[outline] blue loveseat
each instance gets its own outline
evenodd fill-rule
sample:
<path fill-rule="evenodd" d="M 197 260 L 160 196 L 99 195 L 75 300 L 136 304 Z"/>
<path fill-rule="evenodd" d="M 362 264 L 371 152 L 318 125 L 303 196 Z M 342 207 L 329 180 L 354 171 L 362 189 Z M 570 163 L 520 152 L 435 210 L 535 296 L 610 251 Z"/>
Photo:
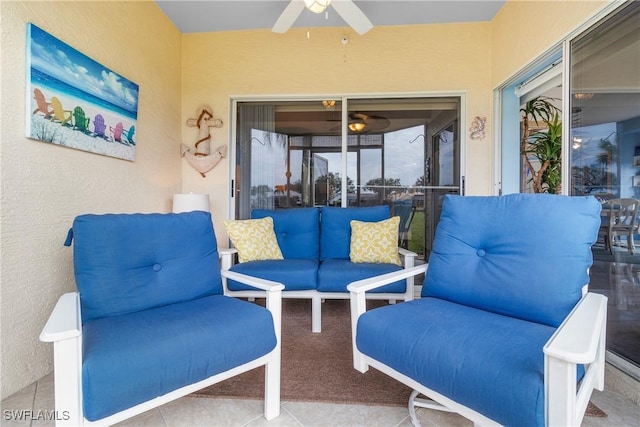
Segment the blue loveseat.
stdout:
<path fill-rule="evenodd" d="M 221 250 L 222 264 L 223 269 L 278 282 L 284 285 L 283 298 L 307 298 L 312 300 L 312 332 L 321 332 L 321 304 L 323 299 L 349 299 L 348 283 L 408 268 L 414 265 L 416 254 L 398 247 L 398 251 L 403 261 L 403 265 L 380 263 L 356 263 L 350 261 L 351 220 L 374 222 L 385 220 L 391 216 L 388 205 L 357 208 L 320 207 L 279 210 L 254 209 L 251 214 L 252 220 L 269 217 L 273 219 L 276 238 L 284 259 L 252 261 L 234 264 L 235 249 Z M 412 301 L 414 294 L 413 277 L 394 282 L 367 294 L 368 299 Z M 264 293 L 252 287 L 229 279 L 226 284 L 228 294 L 239 297 L 262 297 Z"/>

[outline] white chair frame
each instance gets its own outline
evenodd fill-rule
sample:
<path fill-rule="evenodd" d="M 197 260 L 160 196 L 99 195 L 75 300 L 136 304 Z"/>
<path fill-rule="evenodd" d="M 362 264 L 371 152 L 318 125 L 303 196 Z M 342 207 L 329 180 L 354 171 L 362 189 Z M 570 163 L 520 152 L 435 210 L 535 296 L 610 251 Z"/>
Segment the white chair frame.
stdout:
<path fill-rule="evenodd" d="M 279 283 L 222 270 L 223 282 L 229 278 L 262 289 L 262 296 L 266 296 L 266 307 L 272 314 L 277 341 L 276 347 L 269 353 L 255 360 L 190 385 L 186 386 L 102 419 L 94 421 L 86 420 L 83 415 L 82 368 L 82 327 L 79 294 L 75 292 L 67 293 L 61 296 L 40 335 L 41 342 L 54 342 L 54 361 L 55 405 L 57 415 L 56 426 L 75 426 L 112 425 L 204 388 L 263 365 L 265 366 L 265 388 L 264 417 L 268 420 L 278 417 L 280 410 L 281 344 L 281 296 L 284 286 Z"/>
<path fill-rule="evenodd" d="M 284 290 L 281 298 L 311 299 L 312 303 L 312 333 L 321 333 L 321 305 L 324 300 L 329 299 L 350 299 L 350 292 L 321 292 L 312 289 L 310 290 Z M 407 278 L 407 286 L 404 293 L 371 293 L 366 295 L 366 299 L 377 300 L 387 300 L 393 304 L 398 300 L 409 301 L 414 299 L 414 275 Z M 221 267 L 223 271 L 229 270 L 234 263 L 234 256 L 237 252 L 236 248 L 220 249 L 221 261 Z M 225 294 L 236 297 L 250 299 L 264 297 L 264 293 L 259 290 L 254 290 L 232 291 L 225 287 Z M 398 252 L 403 260 L 403 268 L 406 269 L 413 267 L 415 263 L 416 253 L 399 247 Z"/>
<path fill-rule="evenodd" d="M 580 426 L 593 390 L 604 390 L 607 296 L 588 292 L 585 285 L 582 298 L 544 346 L 545 424 L 549 426 Z M 451 412 L 455 412 L 472 421 L 475 425 L 494 426 L 499 424 L 476 411 L 458 403 L 445 396 L 432 390 L 386 365 L 358 351 L 356 346 L 357 320 L 366 310 L 365 292 L 409 276 L 427 272 L 428 265 L 424 264 L 410 269 L 352 283 L 348 287 L 351 294 L 351 312 L 354 368 L 363 373 L 372 367 L 411 387 L 414 391 L 409 400 L 409 411 L 414 425 L 419 425 L 415 412 L 415 406 Z M 578 389 L 577 384 L 577 364 L 585 364 L 586 371 Z M 431 400 L 418 398 L 419 393 Z"/>

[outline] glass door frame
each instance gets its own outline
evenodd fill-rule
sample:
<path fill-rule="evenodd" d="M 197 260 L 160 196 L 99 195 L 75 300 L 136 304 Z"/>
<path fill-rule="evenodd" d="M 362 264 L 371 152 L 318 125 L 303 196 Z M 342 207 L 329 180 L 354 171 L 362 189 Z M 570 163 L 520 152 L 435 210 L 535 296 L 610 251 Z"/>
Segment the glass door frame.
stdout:
<path fill-rule="evenodd" d="M 333 99 L 341 102 L 341 164 L 341 172 L 346 178 L 347 165 L 348 145 L 349 101 L 365 99 L 378 99 L 382 101 L 386 99 L 397 99 L 458 97 L 460 101 L 460 134 L 459 177 L 459 193 L 464 195 L 466 168 L 466 158 L 467 136 L 463 129 L 467 116 L 466 92 L 454 91 L 448 92 L 385 93 L 351 94 L 300 95 L 276 96 L 261 96 L 243 95 L 230 97 L 230 110 L 229 179 L 230 186 L 229 218 L 235 218 L 236 212 L 236 197 L 240 191 L 237 185 L 239 171 L 236 164 L 237 158 L 237 126 L 238 104 L 244 102 L 302 102 L 315 101 L 320 102 L 326 99 Z M 348 182 L 344 178 L 341 183 L 341 206 L 348 206 Z"/>
<path fill-rule="evenodd" d="M 565 90 L 569 86 L 565 80 L 568 75 L 564 68 L 566 61 L 563 43 L 558 43 L 550 48 L 537 59 L 504 83 L 494 90 L 494 127 L 495 131 L 494 142 L 494 195 L 500 195 L 520 192 L 521 163 L 520 146 L 520 92 L 519 88 L 527 84 L 533 85 L 528 92 L 534 92 L 546 84 L 549 80 L 537 80 L 537 78 L 552 70 L 558 70 L 554 67 L 562 67 L 563 113 L 562 121 L 567 124 L 564 113 L 567 109 L 564 104 Z M 567 186 L 564 180 L 567 176 L 564 169 L 568 159 L 564 158 L 566 150 L 562 149 L 562 157 L 562 190 L 564 195 Z M 505 184 L 505 179 L 510 177 L 514 177 L 518 184 L 517 187 L 510 182 Z M 505 147 L 504 143 L 514 140 L 518 141 L 515 147 Z M 512 165 L 505 161 L 506 156 L 510 159 L 517 158 L 517 165 Z M 563 133 L 563 147 L 565 143 Z M 558 61 L 563 61 L 559 65 Z"/>

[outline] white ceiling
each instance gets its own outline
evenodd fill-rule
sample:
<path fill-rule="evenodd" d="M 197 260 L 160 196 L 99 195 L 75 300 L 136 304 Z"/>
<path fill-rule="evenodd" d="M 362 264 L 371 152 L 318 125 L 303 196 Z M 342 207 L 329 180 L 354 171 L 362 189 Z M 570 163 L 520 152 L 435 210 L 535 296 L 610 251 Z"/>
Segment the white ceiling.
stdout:
<path fill-rule="evenodd" d="M 154 0 L 182 33 L 206 32 L 257 29 L 270 29 L 287 6 L 290 0 L 214 0 L 204 1 Z M 375 26 L 404 25 L 485 21 L 490 21 L 506 1 L 503 0 L 354 0 L 355 4 L 360 8 Z M 330 6 L 327 14 L 316 14 L 305 10 L 294 23 L 293 27 L 348 26 Z"/>

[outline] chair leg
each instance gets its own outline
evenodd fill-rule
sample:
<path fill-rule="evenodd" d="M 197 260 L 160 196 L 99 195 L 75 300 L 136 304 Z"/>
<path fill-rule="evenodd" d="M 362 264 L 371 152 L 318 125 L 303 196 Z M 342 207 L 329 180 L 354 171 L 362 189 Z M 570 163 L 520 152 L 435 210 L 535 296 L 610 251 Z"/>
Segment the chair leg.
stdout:
<path fill-rule="evenodd" d="M 322 299 L 319 297 L 312 297 L 312 333 L 321 333 L 321 311 Z"/>
<path fill-rule="evenodd" d="M 81 349 L 81 338 L 72 338 L 64 340 L 58 341 L 54 343 L 54 380 L 55 408 L 57 416 L 61 418 L 56 420 L 56 426 L 78 426 L 84 424 L 84 418 L 82 404 L 82 387 L 81 368 L 82 364 Z"/>
<path fill-rule="evenodd" d="M 280 415 L 280 395 L 281 373 L 281 351 L 278 347 L 276 354 L 272 355 L 271 360 L 265 365 L 265 390 L 264 413 L 265 419 L 272 420 Z"/>
<path fill-rule="evenodd" d="M 409 397 L 408 408 L 411 420 L 412 425 L 415 427 L 420 427 L 421 425 L 417 417 L 415 408 L 418 407 L 435 410 L 446 412 L 457 412 L 453 410 L 434 401 L 430 399 L 418 398 L 420 392 L 414 389 Z"/>
<path fill-rule="evenodd" d="M 353 357 L 353 365 L 356 370 L 364 374 L 369 368 L 368 364 L 365 362 L 363 354 L 358 350 L 357 343 L 357 324 L 360 315 L 366 312 L 366 300 L 364 292 L 360 293 L 353 293 L 352 291 L 350 300 L 351 322 L 352 351 Z"/>
<path fill-rule="evenodd" d="M 546 415 L 545 424 L 552 426 L 575 426 L 576 412 L 576 370 L 575 365 L 545 355 L 545 397 Z"/>
<path fill-rule="evenodd" d="M 609 245 L 610 253 L 613 254 L 613 247 L 615 246 L 616 240 L 616 234 L 615 232 L 611 232 L 609 235 Z"/>
<path fill-rule="evenodd" d="M 417 390 L 413 390 L 409 398 L 408 406 L 409 416 L 410 414 L 411 424 L 415 427 L 421 427 L 421 424 L 417 417 L 416 411 L 415 408 L 415 400 L 419 393 Z"/>

